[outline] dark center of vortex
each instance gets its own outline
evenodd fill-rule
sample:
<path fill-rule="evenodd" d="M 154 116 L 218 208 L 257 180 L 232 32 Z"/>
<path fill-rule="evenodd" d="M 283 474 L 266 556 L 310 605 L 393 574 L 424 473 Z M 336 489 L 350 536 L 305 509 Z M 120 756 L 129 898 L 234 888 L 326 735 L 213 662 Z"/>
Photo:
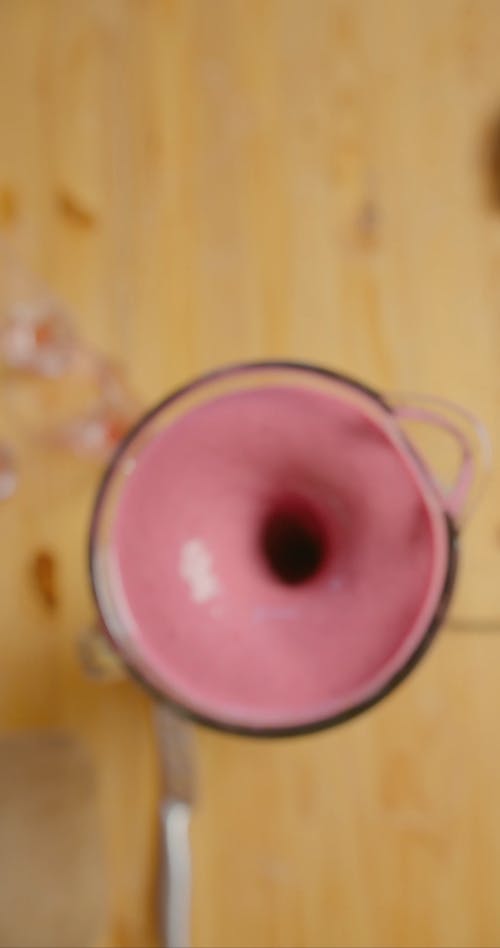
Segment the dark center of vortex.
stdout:
<path fill-rule="evenodd" d="M 325 538 L 319 525 L 309 513 L 292 506 L 275 509 L 269 514 L 264 523 L 261 540 L 264 555 L 270 569 L 279 580 L 290 585 L 298 585 L 313 577 L 318 571 L 324 560 L 326 550 Z"/>

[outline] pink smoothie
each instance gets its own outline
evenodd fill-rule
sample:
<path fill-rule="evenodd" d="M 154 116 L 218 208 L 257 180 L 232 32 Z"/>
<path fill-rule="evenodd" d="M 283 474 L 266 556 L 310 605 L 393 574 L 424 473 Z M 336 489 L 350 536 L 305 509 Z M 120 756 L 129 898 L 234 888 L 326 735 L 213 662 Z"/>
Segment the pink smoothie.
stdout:
<path fill-rule="evenodd" d="M 339 396 L 297 387 L 271 386 L 224 395 L 190 411 L 154 436 L 130 466 L 111 529 L 111 555 L 114 592 L 130 641 L 163 690 L 196 712 L 230 724 L 258 728 L 300 726 L 341 713 L 374 696 L 405 664 L 425 635 L 445 582 L 448 550 L 447 527 L 436 495 L 383 409 L 371 414 Z"/>

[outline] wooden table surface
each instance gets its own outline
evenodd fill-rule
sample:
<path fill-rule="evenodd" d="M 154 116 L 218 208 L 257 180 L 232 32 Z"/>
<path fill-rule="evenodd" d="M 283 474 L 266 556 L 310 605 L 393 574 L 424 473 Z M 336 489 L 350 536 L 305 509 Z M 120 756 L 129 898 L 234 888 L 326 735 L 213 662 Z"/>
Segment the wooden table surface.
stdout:
<path fill-rule="evenodd" d="M 500 435 L 500 183 L 488 145 L 500 113 L 500 3 L 495 0 L 306 0 L 0 0 L 0 225 L 20 254 L 76 312 L 88 342 L 123 360 L 145 405 L 200 371 L 234 360 L 280 356 L 320 362 L 364 379 L 378 388 L 430 392 L 455 398 L 480 413 L 497 439 Z M 473 622 L 468 633 L 446 628 L 424 665 L 388 701 L 350 724 L 315 737 L 261 743 L 199 731 L 201 794 L 194 821 L 194 943 L 200 946 L 494 946 L 500 942 L 500 763 L 498 733 L 500 717 L 500 472 L 495 468 L 484 502 L 464 534 L 463 567 L 452 614 Z M 17 499 L 0 510 L 3 558 L 0 579 L 0 732 L 57 726 L 71 728 L 89 743 L 97 766 L 109 908 L 102 946 L 154 945 L 157 773 L 146 696 L 131 682 L 96 683 L 82 673 L 75 648 L 82 628 L 93 618 L 83 549 L 95 479 L 43 497 L 49 475 L 41 466 Z M 48 609 L 32 583 L 33 557 L 48 549 L 56 559 L 56 608 Z"/>

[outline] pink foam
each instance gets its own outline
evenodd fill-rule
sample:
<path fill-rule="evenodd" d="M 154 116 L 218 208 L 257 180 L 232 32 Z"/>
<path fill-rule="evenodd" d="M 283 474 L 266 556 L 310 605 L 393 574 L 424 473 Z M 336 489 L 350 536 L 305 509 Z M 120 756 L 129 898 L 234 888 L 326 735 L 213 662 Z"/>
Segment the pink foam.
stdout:
<path fill-rule="evenodd" d="M 257 727 L 297 726 L 336 714 L 371 697 L 401 668 L 423 638 L 443 587 L 448 550 L 445 520 L 423 473 L 382 419 L 378 421 L 347 401 L 301 388 L 271 387 L 225 395 L 181 417 L 153 439 L 142 452 L 123 489 L 112 534 L 112 553 L 116 581 L 135 648 L 165 690 L 199 713 L 231 723 Z M 275 505 L 300 504 L 320 522 L 325 552 L 318 571 L 302 583 L 288 585 L 276 575 L 265 556 L 262 541 L 263 523 Z"/>

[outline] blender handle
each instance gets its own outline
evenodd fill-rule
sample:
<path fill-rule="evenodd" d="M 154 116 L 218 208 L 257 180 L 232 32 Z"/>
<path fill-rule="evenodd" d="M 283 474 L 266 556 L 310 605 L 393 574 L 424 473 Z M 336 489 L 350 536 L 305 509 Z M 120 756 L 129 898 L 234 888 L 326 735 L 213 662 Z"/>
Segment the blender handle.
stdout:
<path fill-rule="evenodd" d="M 441 485 L 435 476 L 430 474 L 446 511 L 456 523 L 463 521 L 476 504 L 491 466 L 492 454 L 490 437 L 483 423 L 472 413 L 461 406 L 442 398 L 424 395 L 406 395 L 391 398 L 390 403 L 397 420 L 419 422 L 437 427 L 451 435 L 458 444 L 461 452 L 461 459 L 457 475 L 451 487 L 447 489 Z"/>

